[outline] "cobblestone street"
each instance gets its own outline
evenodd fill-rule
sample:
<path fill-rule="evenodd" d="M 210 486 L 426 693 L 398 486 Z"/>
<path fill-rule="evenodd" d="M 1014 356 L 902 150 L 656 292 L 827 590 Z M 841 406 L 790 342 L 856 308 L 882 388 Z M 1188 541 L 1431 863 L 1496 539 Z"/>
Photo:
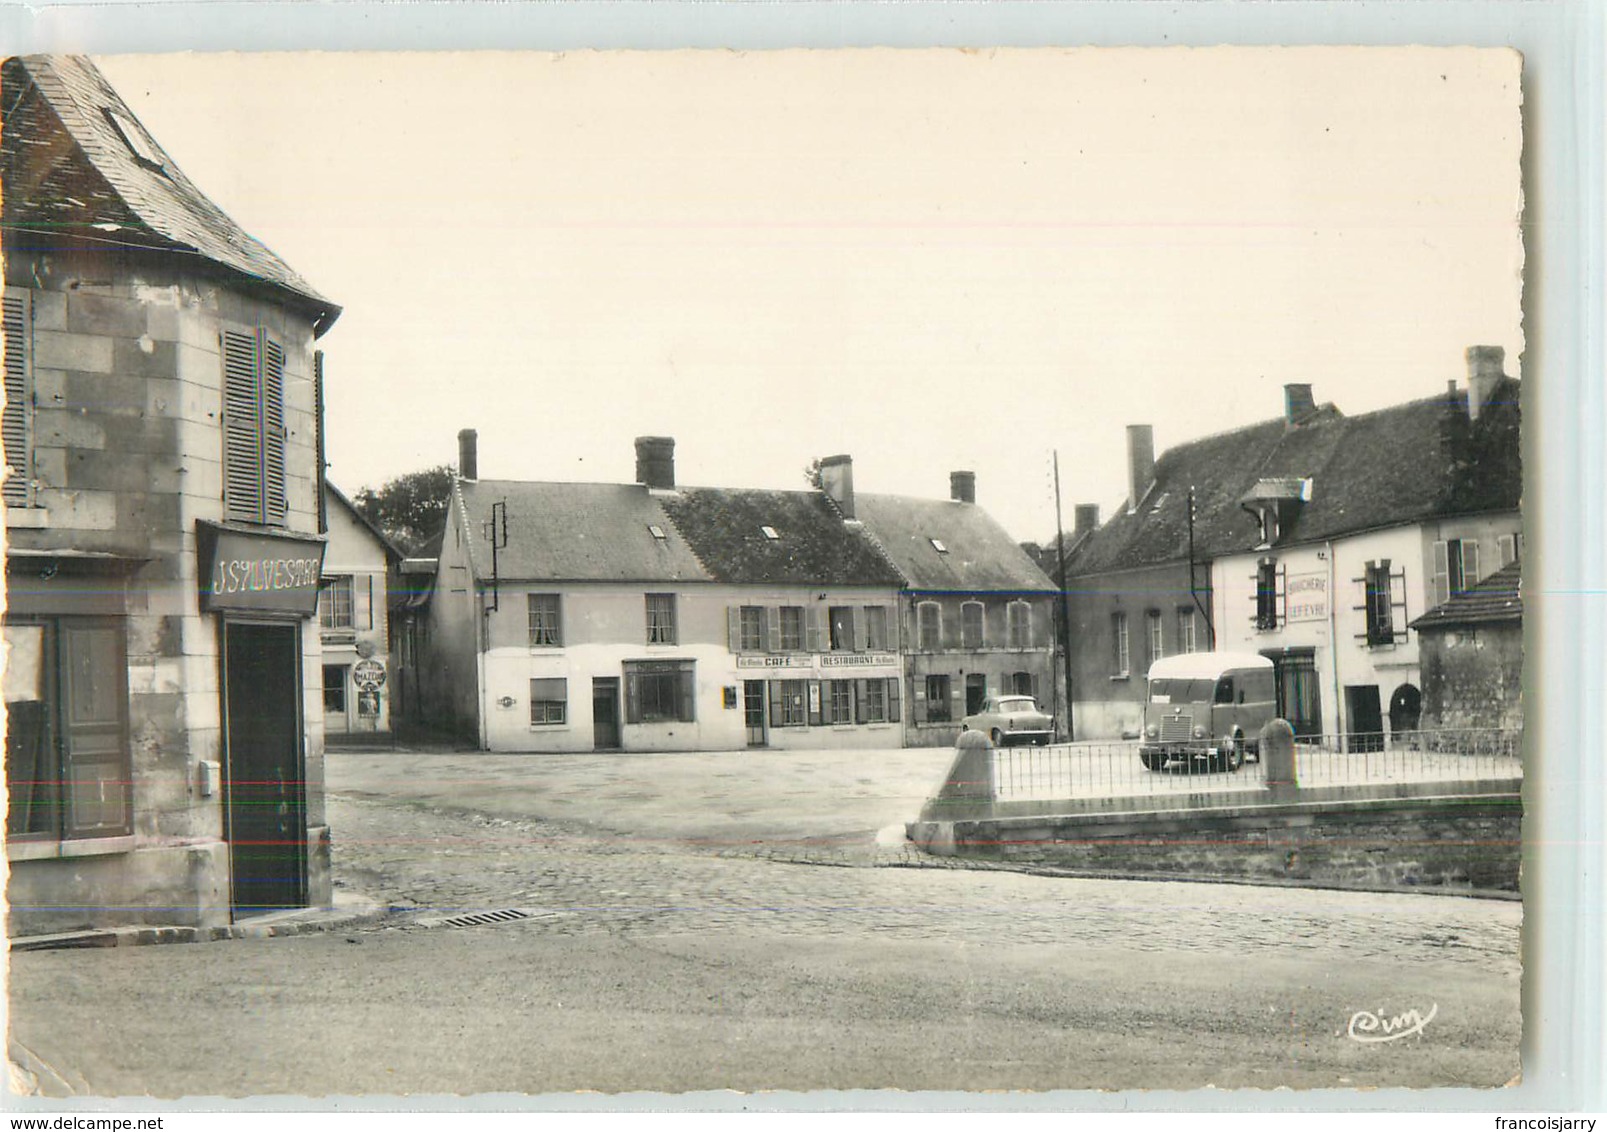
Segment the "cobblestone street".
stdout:
<path fill-rule="evenodd" d="M 419 1093 L 821 1088 L 1010 1089 L 1500 1085 L 1517 1075 L 1520 906 L 1516 902 L 1225 885 L 1074 879 L 956 866 L 900 846 L 884 819 L 907 805 L 899 790 L 873 786 L 849 755 L 810 767 L 820 788 L 766 817 L 808 758 L 766 763 L 739 754 L 662 760 L 572 756 L 556 760 L 408 754 L 331 755 L 329 804 L 338 885 L 383 901 L 385 916 L 356 926 L 291 938 L 12 956 L 13 1057 L 45 1093 Z M 1423 1032 L 1387 1045 L 1359 1044 L 1346 1031 L 1356 1011 L 1401 1014 L 1434 1012 Z M 525 915 L 482 926 L 443 925 L 445 917 L 512 909 Z M 948 752 L 919 752 L 901 764 L 913 781 Z M 511 781 L 535 776 L 541 787 L 515 790 Z M 724 776 L 718 804 L 708 784 Z"/>

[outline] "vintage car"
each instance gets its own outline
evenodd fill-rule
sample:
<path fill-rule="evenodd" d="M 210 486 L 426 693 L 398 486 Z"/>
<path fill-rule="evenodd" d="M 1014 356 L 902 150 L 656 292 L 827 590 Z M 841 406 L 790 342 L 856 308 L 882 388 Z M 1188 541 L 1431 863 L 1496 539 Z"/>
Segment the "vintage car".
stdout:
<path fill-rule="evenodd" d="M 1034 698 L 1026 695 L 1003 695 L 986 699 L 977 713 L 963 718 L 961 730 L 987 732 L 995 748 L 1018 743 L 1049 744 L 1054 732 L 1054 719 L 1040 710 Z"/>
<path fill-rule="evenodd" d="M 1174 760 L 1190 768 L 1238 770 L 1247 756 L 1258 758 L 1259 731 L 1276 715 L 1274 665 L 1266 658 L 1253 653 L 1207 652 L 1184 654 L 1157 660 L 1150 668 L 1139 757 L 1146 769 L 1159 770 Z"/>

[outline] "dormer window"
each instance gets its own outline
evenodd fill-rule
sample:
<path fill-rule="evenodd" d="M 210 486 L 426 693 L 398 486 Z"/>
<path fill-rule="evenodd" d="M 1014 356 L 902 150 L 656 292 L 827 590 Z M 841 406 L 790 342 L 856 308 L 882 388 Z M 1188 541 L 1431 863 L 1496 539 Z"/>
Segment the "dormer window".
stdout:
<path fill-rule="evenodd" d="M 948 554 L 948 549 L 941 539 L 931 538 L 929 541 L 935 550 L 941 554 Z"/>
<path fill-rule="evenodd" d="M 140 163 L 155 171 L 165 173 L 163 159 L 143 130 L 132 117 L 118 110 L 107 107 L 102 109 L 108 121 L 117 132 L 129 150 Z"/>
<path fill-rule="evenodd" d="M 777 531 L 774 527 L 767 525 L 763 525 L 760 529 L 765 538 L 768 540 L 774 541 L 779 539 L 779 535 Z"/>
<path fill-rule="evenodd" d="M 648 524 L 648 530 L 654 539 L 663 542 L 667 540 L 667 534 L 662 526 L 655 524 Z"/>

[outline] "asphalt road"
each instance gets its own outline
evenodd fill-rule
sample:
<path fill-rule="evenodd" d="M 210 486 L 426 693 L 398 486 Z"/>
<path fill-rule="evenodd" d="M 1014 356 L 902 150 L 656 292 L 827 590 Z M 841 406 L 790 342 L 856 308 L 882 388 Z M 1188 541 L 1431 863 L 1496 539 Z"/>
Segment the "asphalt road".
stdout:
<path fill-rule="evenodd" d="M 704 756 L 680 764 L 573 755 L 571 765 L 465 756 L 331 756 L 329 772 L 338 882 L 381 898 L 395 911 L 359 928 L 287 938 L 97 951 L 24 953 L 10 957 L 12 1053 L 43 1093 L 58 1095 L 436 1094 L 879 1088 L 905 1090 L 1498 1086 L 1518 1076 L 1518 904 L 1455 897 L 1050 878 L 1005 871 L 926 867 L 884 836 L 903 789 L 881 789 L 862 758 L 817 765 L 818 797 L 782 773 L 797 796 L 771 818 L 765 779 L 789 764 Z M 1348 1031 L 1361 1010 L 1390 1019 L 1433 1015 L 1419 1033 L 1377 1043 L 1384 1029 Z M 450 914 L 519 908 L 526 918 L 475 928 L 439 924 Z"/>

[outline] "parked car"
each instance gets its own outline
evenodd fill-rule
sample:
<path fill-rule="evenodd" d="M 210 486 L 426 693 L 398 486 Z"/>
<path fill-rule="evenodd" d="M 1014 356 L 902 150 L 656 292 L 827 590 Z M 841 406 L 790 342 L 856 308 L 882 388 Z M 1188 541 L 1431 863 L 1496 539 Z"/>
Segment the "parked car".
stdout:
<path fill-rule="evenodd" d="M 1140 758 L 1145 768 L 1159 771 L 1170 761 L 1180 761 L 1192 768 L 1198 764 L 1237 772 L 1247 756 L 1259 759 L 1258 742 L 1261 728 L 1276 715 L 1274 666 L 1269 659 L 1253 653 L 1205 652 L 1178 655 L 1155 661 L 1149 672 Z"/>
<path fill-rule="evenodd" d="M 963 719 L 961 730 L 987 732 L 996 748 L 1017 743 L 1049 744 L 1054 732 L 1054 719 L 1040 709 L 1033 697 L 1025 695 L 1007 695 L 986 699 L 983 703 L 980 711 Z"/>

